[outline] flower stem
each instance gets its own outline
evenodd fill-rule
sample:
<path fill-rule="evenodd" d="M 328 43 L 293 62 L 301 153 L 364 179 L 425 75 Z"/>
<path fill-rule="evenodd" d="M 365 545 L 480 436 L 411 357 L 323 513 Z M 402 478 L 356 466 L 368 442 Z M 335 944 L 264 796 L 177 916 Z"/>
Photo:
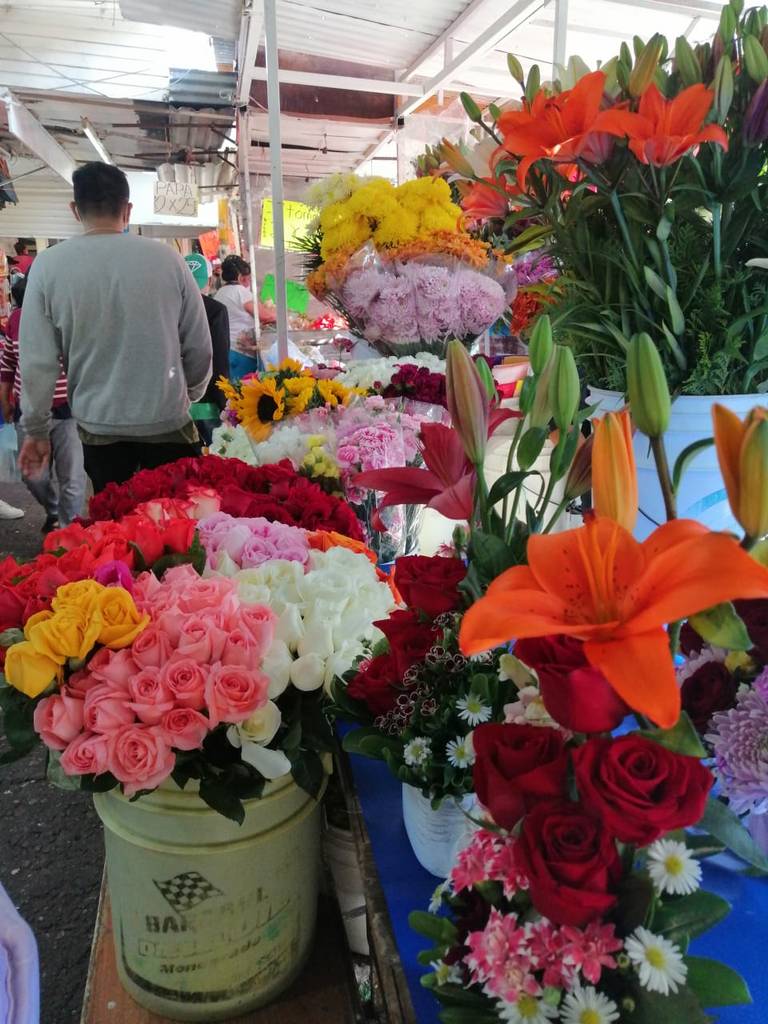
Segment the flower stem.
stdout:
<path fill-rule="evenodd" d="M 656 465 L 657 472 L 664 502 L 667 521 L 677 519 L 676 501 L 668 464 L 667 456 L 662 436 L 650 438 L 650 444 Z"/>
<path fill-rule="evenodd" d="M 546 526 L 543 527 L 542 532 L 545 533 L 549 533 L 553 528 L 559 517 L 566 509 L 569 503 L 569 499 L 565 498 L 560 503 Z"/>
<path fill-rule="evenodd" d="M 610 199 L 623 239 L 634 266 L 639 269 L 639 264 L 632 241 L 629 230 L 620 202 L 618 194 L 615 189 L 610 191 Z"/>
<path fill-rule="evenodd" d="M 525 422 L 525 417 L 521 417 L 518 422 L 511 442 L 507 457 L 505 473 L 510 474 L 517 446 L 519 442 Z M 506 528 L 509 493 L 503 498 L 502 515 L 502 520 Z"/>
<path fill-rule="evenodd" d="M 722 203 L 714 203 L 712 207 L 713 241 L 713 255 L 714 271 L 716 280 L 720 281 L 722 274 L 721 243 Z"/>
<path fill-rule="evenodd" d="M 677 654 L 680 643 L 680 636 L 683 622 L 682 620 L 678 620 L 669 624 L 668 629 L 669 642 L 670 646 L 670 651 L 673 658 Z"/>

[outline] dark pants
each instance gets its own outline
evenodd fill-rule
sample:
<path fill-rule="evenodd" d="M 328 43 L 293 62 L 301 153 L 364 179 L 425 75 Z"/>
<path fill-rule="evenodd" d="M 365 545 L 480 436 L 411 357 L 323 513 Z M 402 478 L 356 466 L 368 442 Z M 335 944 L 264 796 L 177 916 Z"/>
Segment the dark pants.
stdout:
<path fill-rule="evenodd" d="M 85 469 L 92 482 L 94 493 L 100 493 L 110 482 L 123 483 L 141 469 L 153 469 L 165 464 L 187 457 L 199 456 L 201 452 L 201 444 L 130 442 L 120 441 L 111 444 L 95 445 L 83 444 Z"/>

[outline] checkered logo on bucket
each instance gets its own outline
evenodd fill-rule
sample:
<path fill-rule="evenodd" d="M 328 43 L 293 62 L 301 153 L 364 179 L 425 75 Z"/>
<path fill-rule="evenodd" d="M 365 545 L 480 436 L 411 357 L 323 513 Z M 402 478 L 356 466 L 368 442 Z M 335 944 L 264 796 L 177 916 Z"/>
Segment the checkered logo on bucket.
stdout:
<path fill-rule="evenodd" d="M 192 871 L 179 874 L 168 880 L 164 881 L 152 880 L 164 898 L 177 913 L 181 914 L 192 909 L 214 896 L 223 895 L 222 891 L 215 887 L 198 872 Z"/>

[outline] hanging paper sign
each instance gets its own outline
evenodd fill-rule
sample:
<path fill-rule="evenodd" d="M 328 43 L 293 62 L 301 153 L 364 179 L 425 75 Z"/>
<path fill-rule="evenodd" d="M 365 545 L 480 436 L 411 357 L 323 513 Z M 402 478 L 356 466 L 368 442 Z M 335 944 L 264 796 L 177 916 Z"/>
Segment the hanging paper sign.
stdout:
<path fill-rule="evenodd" d="M 154 186 L 154 214 L 180 216 L 196 216 L 198 212 L 198 193 L 197 186 L 191 183 L 171 182 L 164 182 L 157 180 Z"/>
<path fill-rule="evenodd" d="M 297 241 L 307 234 L 309 223 L 317 216 L 317 210 L 298 201 L 284 201 L 283 206 L 283 218 L 285 242 L 285 248 L 289 250 L 298 248 Z M 260 239 L 260 246 L 266 248 L 274 248 L 273 217 L 273 203 L 270 198 L 262 200 L 262 209 Z"/>

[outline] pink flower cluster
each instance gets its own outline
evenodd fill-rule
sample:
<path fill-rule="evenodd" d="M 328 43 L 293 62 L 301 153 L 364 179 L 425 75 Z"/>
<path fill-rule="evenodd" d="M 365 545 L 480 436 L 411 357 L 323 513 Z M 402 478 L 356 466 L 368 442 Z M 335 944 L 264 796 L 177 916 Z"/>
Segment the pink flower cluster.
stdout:
<path fill-rule="evenodd" d="M 168 570 L 162 583 L 146 572 L 135 583 L 133 596 L 138 608 L 149 613 L 152 622 L 136 639 L 130 649 L 115 651 L 103 648 L 92 657 L 85 669 L 74 674 L 59 692 L 38 702 L 34 716 L 35 729 L 49 748 L 62 752 L 61 767 L 67 775 L 99 775 L 109 771 L 121 784 L 127 796 L 156 787 L 174 771 L 175 752 L 199 749 L 209 732 L 221 723 L 240 723 L 268 702 L 269 678 L 256 669 L 272 641 L 275 617 L 267 607 L 240 605 L 234 582 L 224 578 L 202 579 L 189 564 Z"/>
<path fill-rule="evenodd" d="M 371 341 L 414 343 L 419 341 L 436 342 L 454 337 L 463 338 L 476 337 L 502 316 L 507 302 L 504 289 L 500 283 L 482 272 L 463 265 L 457 267 L 418 262 L 411 262 L 384 269 L 374 266 L 354 272 L 347 277 L 342 289 L 342 301 L 354 320 L 361 324 L 366 338 Z"/>
<path fill-rule="evenodd" d="M 470 889 L 481 882 L 498 881 L 503 883 L 504 895 L 510 900 L 519 890 L 528 888 L 528 881 L 516 865 L 514 854 L 515 840 L 510 836 L 480 828 L 474 834 L 470 842 L 457 856 L 450 878 L 453 889 L 458 892 Z"/>
<path fill-rule="evenodd" d="M 360 412 L 351 409 L 350 414 L 339 419 L 337 426 L 337 444 L 336 457 L 348 501 L 354 504 L 361 504 L 369 492 L 365 489 L 353 487 L 352 479 L 358 472 L 411 465 L 416 461 L 419 450 L 418 436 L 421 424 L 421 418 L 387 408 L 382 398 L 373 397 L 367 400 Z"/>
<path fill-rule="evenodd" d="M 218 568 L 224 555 L 228 556 L 239 568 L 253 568 L 273 559 L 297 561 L 304 565 L 308 562 L 310 550 L 305 531 L 299 528 L 273 522 L 261 517 L 249 518 L 235 518 L 221 511 L 199 522 L 198 530 L 201 542 L 206 551 L 209 563 L 214 569 Z"/>

